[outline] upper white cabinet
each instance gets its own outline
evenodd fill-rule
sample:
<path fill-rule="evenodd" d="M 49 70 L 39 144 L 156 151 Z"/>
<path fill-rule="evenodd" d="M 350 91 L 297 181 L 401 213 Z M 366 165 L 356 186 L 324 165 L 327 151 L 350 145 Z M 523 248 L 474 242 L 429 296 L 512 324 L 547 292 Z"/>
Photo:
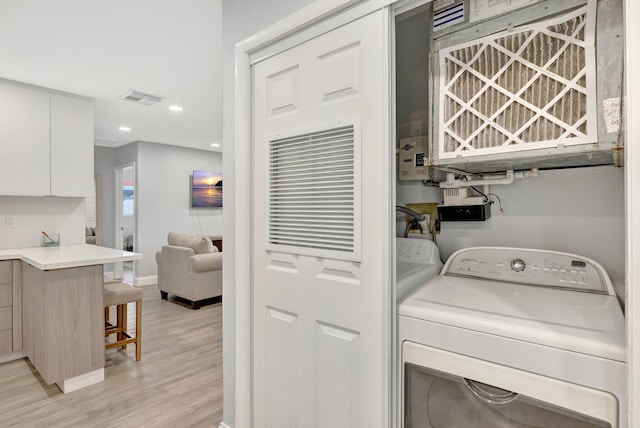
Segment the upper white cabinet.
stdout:
<path fill-rule="evenodd" d="M 45 196 L 85 197 L 90 195 L 93 178 L 93 129 L 94 123 L 93 100 L 6 81 L 0 81 L 0 195 Z"/>
<path fill-rule="evenodd" d="M 94 133 L 94 115 L 93 102 L 88 99 L 52 93 L 51 98 L 51 194 L 58 196 L 78 196 L 87 197 L 93 194 L 93 179 L 94 169 L 93 165 L 94 153 L 93 137 Z"/>
<path fill-rule="evenodd" d="M 32 195 L 41 196 L 50 194 L 50 92 L 44 90 L 12 84 L 0 80 L 0 195 Z"/>

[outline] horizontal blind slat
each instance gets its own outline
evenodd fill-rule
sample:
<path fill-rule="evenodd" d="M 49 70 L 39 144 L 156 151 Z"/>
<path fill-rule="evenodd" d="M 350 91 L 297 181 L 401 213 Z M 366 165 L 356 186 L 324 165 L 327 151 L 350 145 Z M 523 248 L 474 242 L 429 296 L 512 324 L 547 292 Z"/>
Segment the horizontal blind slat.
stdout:
<path fill-rule="evenodd" d="M 352 125 L 284 138 L 275 139 L 269 142 L 269 208 L 268 212 L 269 230 L 269 240 L 271 244 L 339 251 L 353 252 L 355 229 L 355 129 Z"/>

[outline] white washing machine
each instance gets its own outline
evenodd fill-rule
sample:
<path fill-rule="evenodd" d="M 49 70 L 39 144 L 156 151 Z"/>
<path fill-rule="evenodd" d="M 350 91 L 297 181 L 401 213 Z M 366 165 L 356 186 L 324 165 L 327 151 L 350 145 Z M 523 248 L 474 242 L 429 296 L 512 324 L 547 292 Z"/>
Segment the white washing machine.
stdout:
<path fill-rule="evenodd" d="M 396 237 L 396 298 L 398 302 L 402 299 L 413 289 L 439 274 L 442 268 L 443 264 L 440 258 L 439 250 L 435 243 L 426 239 Z"/>
<path fill-rule="evenodd" d="M 441 274 L 418 287 L 399 303 L 398 312 L 400 408 L 400 425 L 406 428 L 511 427 L 626 427 L 626 380 L 627 374 L 624 315 L 607 273 L 597 262 L 571 254 L 528 249 L 479 247 L 461 250 L 452 255 L 443 267 Z"/>

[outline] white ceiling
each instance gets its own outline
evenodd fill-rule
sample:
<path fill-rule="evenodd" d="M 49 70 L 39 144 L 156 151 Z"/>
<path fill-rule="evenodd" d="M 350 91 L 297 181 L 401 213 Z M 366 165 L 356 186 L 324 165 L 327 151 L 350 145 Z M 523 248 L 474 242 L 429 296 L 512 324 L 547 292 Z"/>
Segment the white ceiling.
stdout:
<path fill-rule="evenodd" d="M 95 98 L 95 144 L 114 148 L 137 140 L 219 151 L 223 148 L 211 148 L 211 143 L 221 143 L 222 137 L 222 59 L 221 0 L 1 0 L 0 5 L 0 77 Z M 153 106 L 146 106 L 120 100 L 120 95 L 131 89 L 163 97 L 163 101 Z M 177 104 L 185 108 L 181 114 L 167 110 L 170 104 Z M 123 124 L 133 130 L 127 134 L 118 130 Z"/>

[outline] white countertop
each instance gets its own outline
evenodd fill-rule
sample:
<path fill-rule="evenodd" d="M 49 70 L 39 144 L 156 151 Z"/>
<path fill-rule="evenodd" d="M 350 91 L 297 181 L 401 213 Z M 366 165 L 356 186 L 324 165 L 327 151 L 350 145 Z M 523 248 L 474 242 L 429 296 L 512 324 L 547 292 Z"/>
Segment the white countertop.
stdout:
<path fill-rule="evenodd" d="M 0 250 L 0 260 L 20 259 L 42 270 L 60 269 L 73 267 L 93 265 L 142 259 L 143 254 L 86 244 L 76 244 L 74 245 L 67 245 L 47 247 L 35 247 L 12 249 Z"/>

